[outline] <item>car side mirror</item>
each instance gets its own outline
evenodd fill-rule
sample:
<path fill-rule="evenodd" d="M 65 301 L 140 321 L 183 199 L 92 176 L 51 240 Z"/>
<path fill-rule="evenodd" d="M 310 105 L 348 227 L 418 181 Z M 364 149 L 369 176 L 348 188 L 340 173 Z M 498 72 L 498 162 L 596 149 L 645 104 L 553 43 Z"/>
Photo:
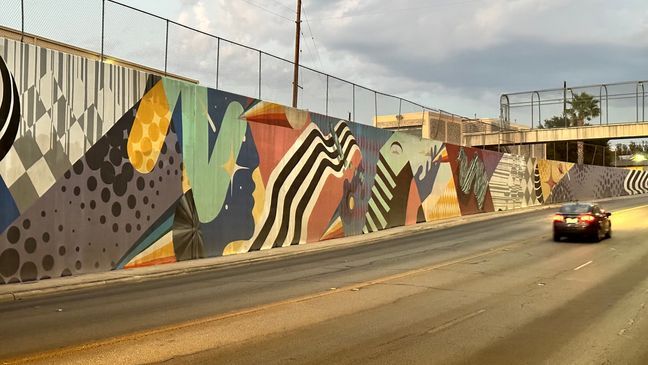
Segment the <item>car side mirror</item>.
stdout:
<path fill-rule="evenodd" d="M 608 217 L 609 217 L 613 214 L 611 212 L 607 212 L 604 214 Z"/>

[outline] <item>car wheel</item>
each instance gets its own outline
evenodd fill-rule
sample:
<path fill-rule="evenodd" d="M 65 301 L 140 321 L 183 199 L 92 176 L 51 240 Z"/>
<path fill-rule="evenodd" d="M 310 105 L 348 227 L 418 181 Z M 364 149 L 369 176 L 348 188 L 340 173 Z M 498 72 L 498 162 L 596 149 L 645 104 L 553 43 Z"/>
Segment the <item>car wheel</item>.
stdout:
<path fill-rule="evenodd" d="M 605 233 L 605 238 L 607 239 L 611 238 L 612 234 L 611 229 L 611 225 L 610 225 L 606 234 Z"/>
<path fill-rule="evenodd" d="M 558 234 L 554 233 L 553 236 L 553 241 L 558 242 L 560 242 L 561 238 L 562 237 Z"/>
<path fill-rule="evenodd" d="M 592 242 L 597 243 L 601 241 L 602 239 L 602 238 L 601 234 L 600 229 L 596 229 L 593 233 L 591 237 Z"/>

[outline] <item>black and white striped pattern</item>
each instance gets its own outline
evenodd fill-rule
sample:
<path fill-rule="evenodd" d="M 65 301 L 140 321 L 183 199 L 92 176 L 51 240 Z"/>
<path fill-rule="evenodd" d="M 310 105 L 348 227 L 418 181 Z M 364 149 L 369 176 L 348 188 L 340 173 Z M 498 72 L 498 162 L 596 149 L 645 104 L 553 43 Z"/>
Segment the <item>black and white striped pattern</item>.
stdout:
<path fill-rule="evenodd" d="M 544 198 L 542 190 L 542 183 L 538 165 L 539 164 L 535 163 L 534 170 L 534 187 L 536 200 L 537 200 L 539 204 L 544 204 Z"/>
<path fill-rule="evenodd" d="M 334 135 L 324 136 L 318 128 L 312 123 L 306 128 L 298 140 L 285 155 L 271 174 L 266 189 L 264 212 L 260 224 L 255 228 L 250 251 L 302 243 L 306 241 L 307 235 L 307 225 L 313 209 L 327 179 L 330 175 L 341 177 L 348 166 L 348 162 L 356 151 L 360 151 L 348 125 L 344 121 L 340 121 L 334 128 Z"/>
<path fill-rule="evenodd" d="M 640 171 L 634 170 L 629 172 L 625 179 L 624 184 L 624 188 L 626 192 L 630 195 L 643 194 L 648 193 L 648 171 Z"/>
<path fill-rule="evenodd" d="M 387 219 L 387 215 L 390 210 L 391 201 L 394 197 L 394 192 L 397 186 L 396 179 L 396 175 L 380 153 L 376 169 L 376 173 L 374 183 L 371 192 L 371 197 L 369 201 L 368 208 L 365 218 L 365 224 L 363 228 L 364 233 L 374 232 L 386 228 L 388 224 Z"/>
<path fill-rule="evenodd" d="M 9 71 L 2 57 L 0 57 L 0 162 L 6 156 L 13 143 L 19 128 L 20 120 L 20 102 L 15 82 L 13 77 Z"/>

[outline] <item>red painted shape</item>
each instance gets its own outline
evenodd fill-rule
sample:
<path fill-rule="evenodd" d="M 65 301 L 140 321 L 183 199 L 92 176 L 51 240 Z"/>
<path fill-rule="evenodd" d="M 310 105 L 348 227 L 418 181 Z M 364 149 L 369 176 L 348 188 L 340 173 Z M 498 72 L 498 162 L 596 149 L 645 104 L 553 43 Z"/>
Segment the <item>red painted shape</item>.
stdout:
<path fill-rule="evenodd" d="M 252 133 L 259 158 L 259 167 L 264 184 L 267 186 L 269 178 L 272 172 L 277 166 L 283 157 L 287 155 L 290 147 L 294 145 L 297 140 L 303 131 L 296 130 L 289 128 L 276 128 L 276 126 L 260 123 L 247 123 Z"/>

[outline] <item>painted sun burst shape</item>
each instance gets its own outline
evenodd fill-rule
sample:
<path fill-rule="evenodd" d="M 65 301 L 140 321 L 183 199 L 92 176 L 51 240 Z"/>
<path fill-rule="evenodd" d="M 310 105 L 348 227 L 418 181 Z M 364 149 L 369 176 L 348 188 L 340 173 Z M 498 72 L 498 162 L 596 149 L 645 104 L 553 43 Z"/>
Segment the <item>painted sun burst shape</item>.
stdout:
<path fill-rule="evenodd" d="M 230 178 L 230 195 L 233 196 L 233 183 L 234 177 L 239 170 L 248 170 L 248 167 L 241 166 L 236 163 L 234 156 L 234 152 L 231 147 L 229 157 L 227 161 L 221 166 L 226 172 Z"/>

